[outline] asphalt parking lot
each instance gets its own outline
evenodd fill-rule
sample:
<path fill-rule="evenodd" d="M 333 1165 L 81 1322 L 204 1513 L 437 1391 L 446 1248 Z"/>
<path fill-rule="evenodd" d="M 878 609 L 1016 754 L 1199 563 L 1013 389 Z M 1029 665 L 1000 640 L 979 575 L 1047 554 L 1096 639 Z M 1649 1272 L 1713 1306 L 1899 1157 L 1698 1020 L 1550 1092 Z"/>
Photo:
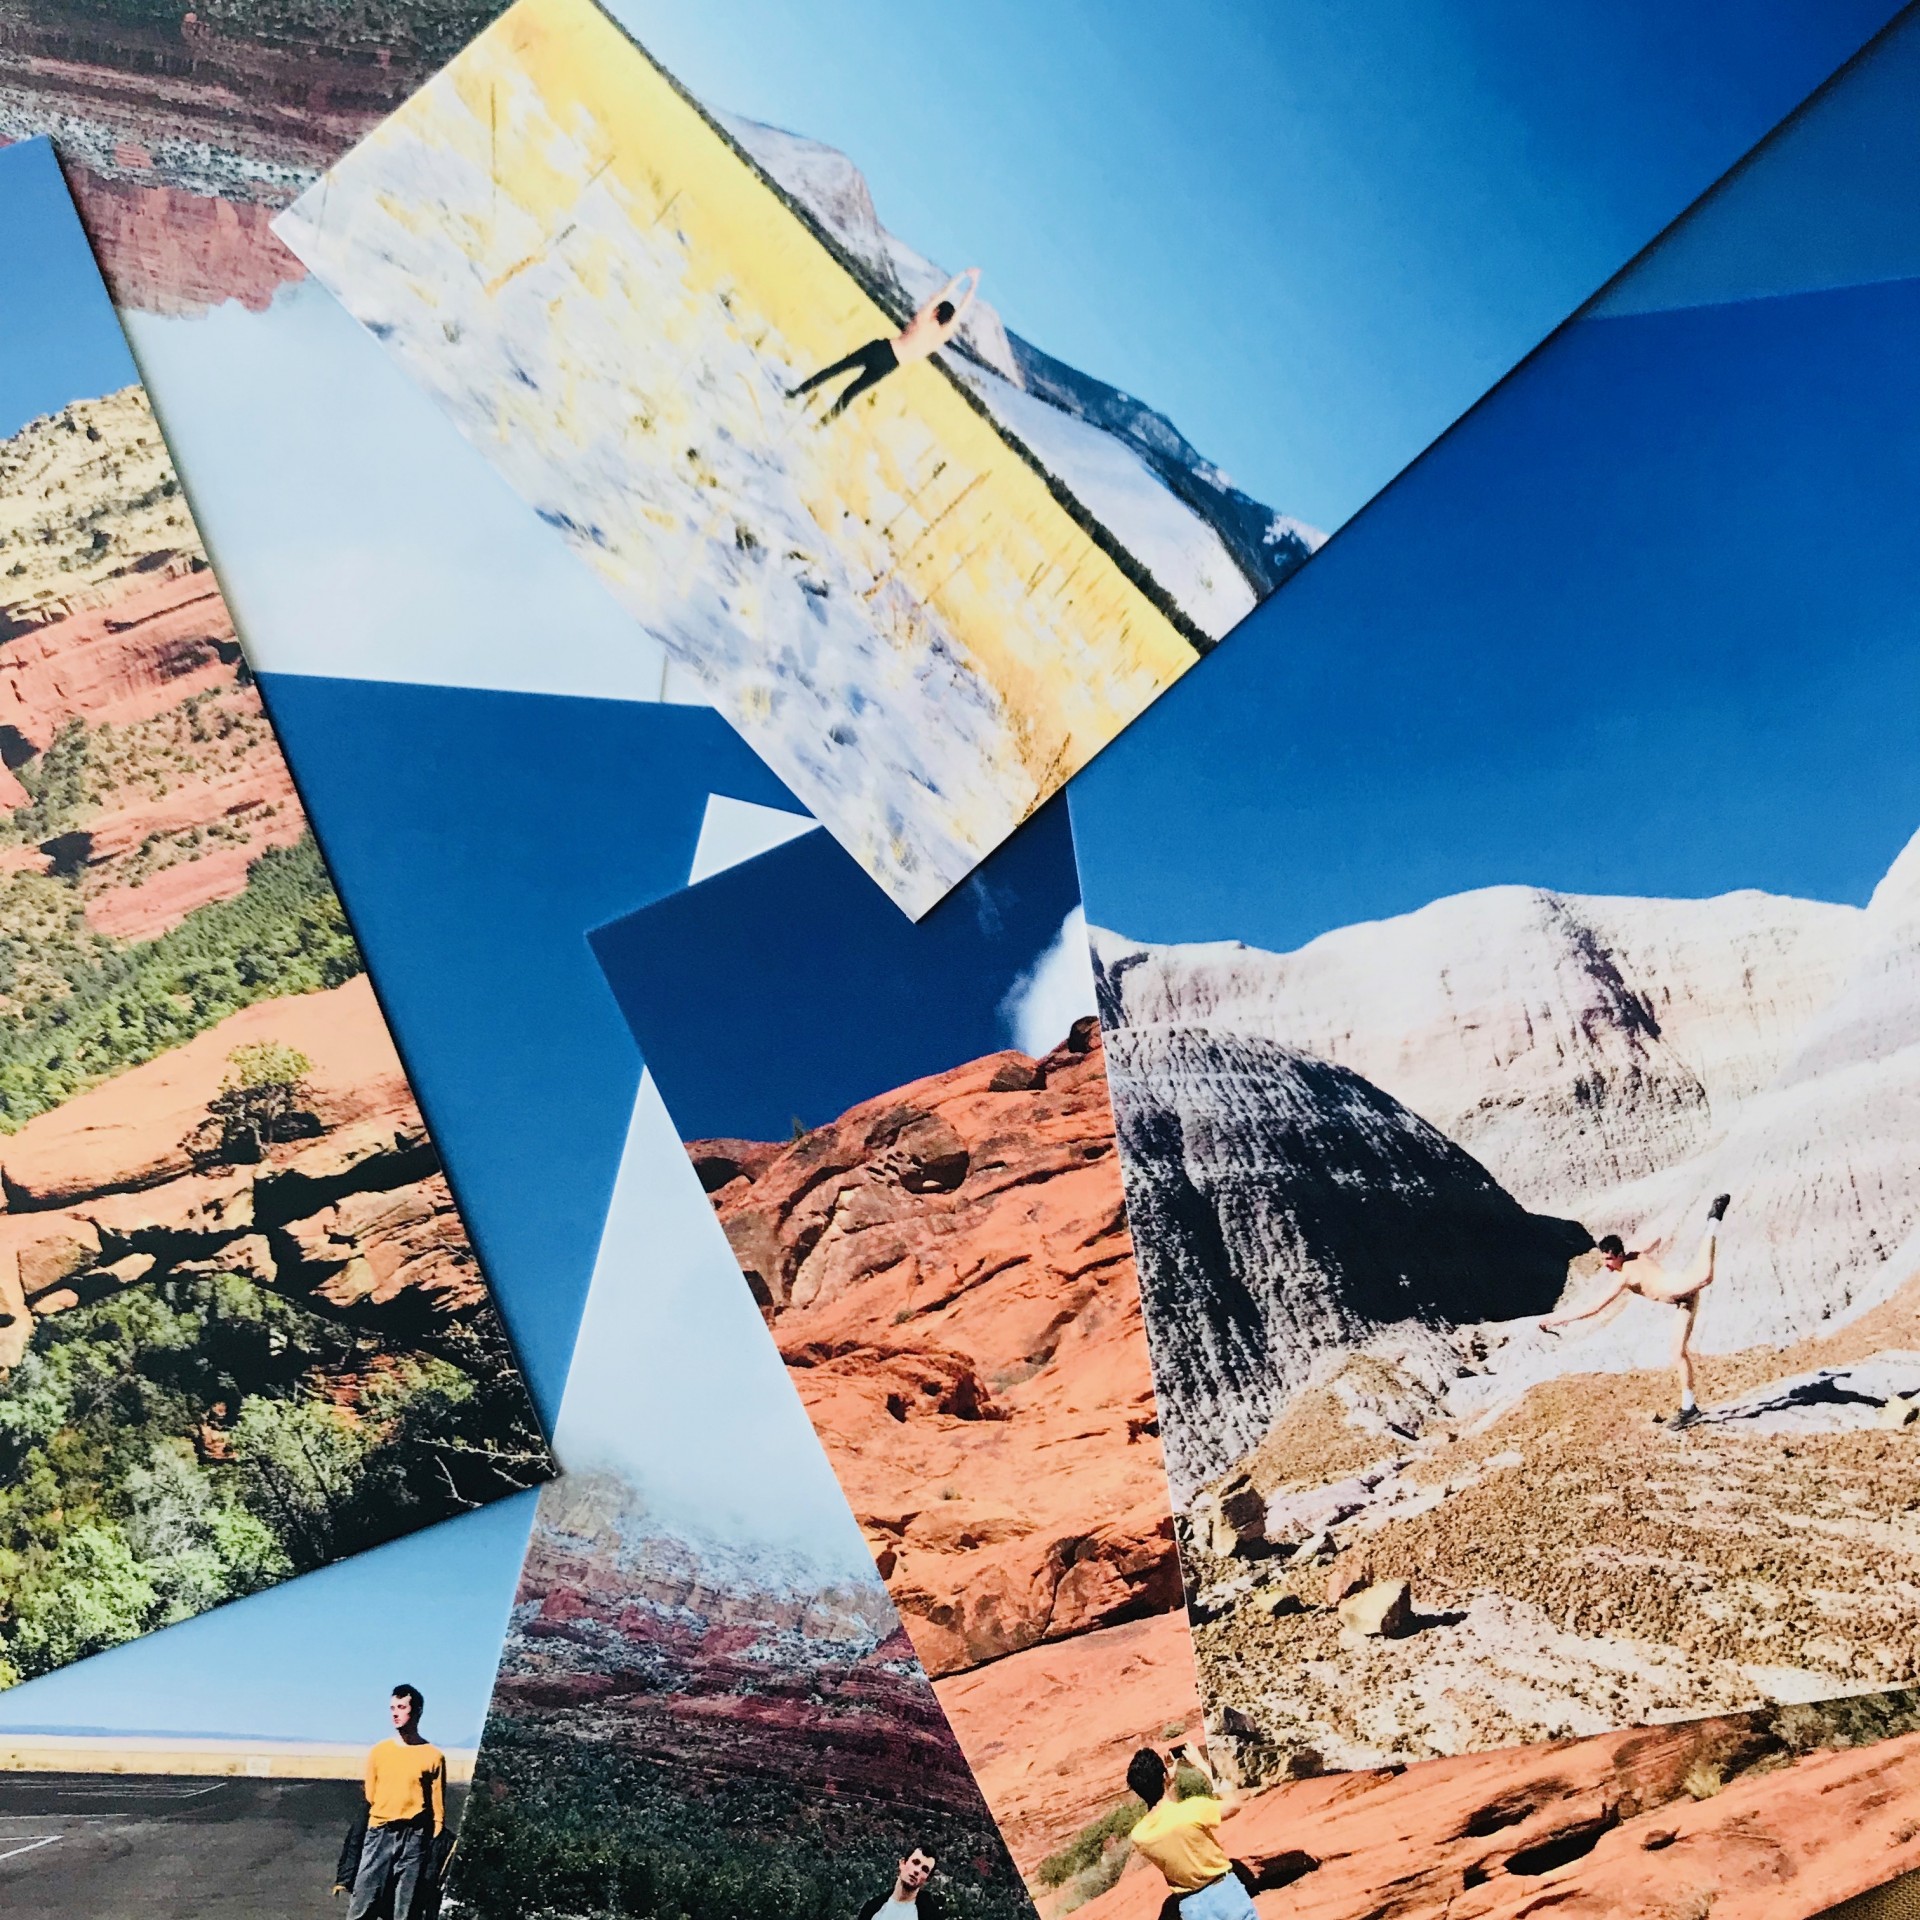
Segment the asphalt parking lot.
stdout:
<path fill-rule="evenodd" d="M 362 1800 L 358 1781 L 48 1773 L 0 1773 L 0 1910 L 11 1920 L 301 1920 L 340 1919 L 345 1905 L 330 1894 L 340 1843 Z M 449 1793 L 452 1815 L 463 1789 Z"/>

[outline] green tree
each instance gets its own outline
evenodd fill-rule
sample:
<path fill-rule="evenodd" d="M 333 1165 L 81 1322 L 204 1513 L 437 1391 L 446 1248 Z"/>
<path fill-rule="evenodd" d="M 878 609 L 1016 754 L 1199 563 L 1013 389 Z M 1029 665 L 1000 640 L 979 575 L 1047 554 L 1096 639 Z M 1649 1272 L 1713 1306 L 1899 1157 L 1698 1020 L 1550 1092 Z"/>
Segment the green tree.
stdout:
<path fill-rule="evenodd" d="M 218 1157 L 228 1163 L 259 1162 L 280 1138 L 300 1102 L 309 1096 L 308 1077 L 313 1070 L 310 1059 L 298 1050 L 276 1042 L 262 1041 L 237 1046 L 227 1057 L 229 1071 L 207 1109 L 219 1132 Z"/>
<path fill-rule="evenodd" d="M 67 1528 L 53 1552 L 31 1571 L 16 1593 L 3 1654 L 8 1661 L 26 1672 L 44 1672 L 137 1636 L 151 1626 L 158 1598 L 122 1533 L 110 1521 L 94 1520 Z"/>
<path fill-rule="evenodd" d="M 335 1521 L 354 1491 L 369 1438 L 343 1411 L 323 1401 L 254 1396 L 244 1400 L 229 1441 L 242 1504 L 279 1539 L 295 1563 L 308 1568 L 326 1563 L 336 1556 Z"/>

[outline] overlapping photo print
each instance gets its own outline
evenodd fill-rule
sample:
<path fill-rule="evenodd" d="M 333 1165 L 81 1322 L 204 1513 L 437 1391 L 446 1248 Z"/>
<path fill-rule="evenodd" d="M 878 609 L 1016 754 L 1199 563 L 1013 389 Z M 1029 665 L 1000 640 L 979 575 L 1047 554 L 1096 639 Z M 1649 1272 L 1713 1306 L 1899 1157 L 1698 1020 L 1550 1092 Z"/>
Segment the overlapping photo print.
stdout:
<path fill-rule="evenodd" d="M 508 1342 L 47 145 L 0 154 L 0 205 L 41 250 L 1 299 L 8 353 L 0 395 L 0 1341 L 0 1678 L 8 1685 L 547 1478 L 552 1465 Z"/>

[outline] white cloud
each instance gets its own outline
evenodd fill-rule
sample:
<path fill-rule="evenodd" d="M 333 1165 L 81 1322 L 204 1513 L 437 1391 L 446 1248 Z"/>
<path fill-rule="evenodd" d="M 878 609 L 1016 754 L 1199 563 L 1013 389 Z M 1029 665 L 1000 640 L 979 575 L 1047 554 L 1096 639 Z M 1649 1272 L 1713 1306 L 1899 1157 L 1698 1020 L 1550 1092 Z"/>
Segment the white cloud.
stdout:
<path fill-rule="evenodd" d="M 1077 905 L 1065 916 L 1058 934 L 1008 992 L 999 1008 L 1000 1018 L 1015 1046 L 1031 1056 L 1042 1056 L 1060 1043 L 1076 1019 L 1096 1012 L 1094 984 L 1083 909 Z"/>

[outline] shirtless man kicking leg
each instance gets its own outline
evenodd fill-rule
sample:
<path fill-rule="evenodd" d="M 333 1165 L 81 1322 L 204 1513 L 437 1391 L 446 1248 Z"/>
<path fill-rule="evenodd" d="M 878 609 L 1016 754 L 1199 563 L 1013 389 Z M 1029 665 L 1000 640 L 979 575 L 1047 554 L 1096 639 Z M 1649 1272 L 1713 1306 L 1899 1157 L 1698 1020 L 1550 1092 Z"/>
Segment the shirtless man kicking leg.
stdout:
<path fill-rule="evenodd" d="M 1697 1324 L 1702 1293 L 1714 1279 L 1718 1229 L 1730 1203 L 1730 1195 L 1722 1194 L 1710 1206 L 1706 1231 L 1691 1263 L 1679 1272 L 1669 1272 L 1643 1251 L 1628 1251 L 1619 1235 L 1607 1235 L 1596 1243 L 1614 1283 L 1604 1296 L 1578 1311 L 1547 1317 L 1538 1322 L 1543 1331 L 1555 1332 L 1574 1323 L 1598 1317 L 1623 1296 L 1630 1293 L 1680 1309 L 1672 1361 L 1682 1390 L 1679 1410 L 1666 1424 L 1675 1431 L 1691 1426 L 1700 1418 L 1695 1399 L 1695 1376 L 1691 1340 Z"/>
<path fill-rule="evenodd" d="M 977 290 L 981 270 L 969 267 L 924 303 L 903 330 L 891 339 L 872 340 L 788 391 L 788 399 L 796 398 L 845 373 L 859 369 L 859 373 L 822 417 L 822 425 L 838 417 L 858 398 L 899 367 L 924 359 L 948 344 L 957 333 Z"/>

